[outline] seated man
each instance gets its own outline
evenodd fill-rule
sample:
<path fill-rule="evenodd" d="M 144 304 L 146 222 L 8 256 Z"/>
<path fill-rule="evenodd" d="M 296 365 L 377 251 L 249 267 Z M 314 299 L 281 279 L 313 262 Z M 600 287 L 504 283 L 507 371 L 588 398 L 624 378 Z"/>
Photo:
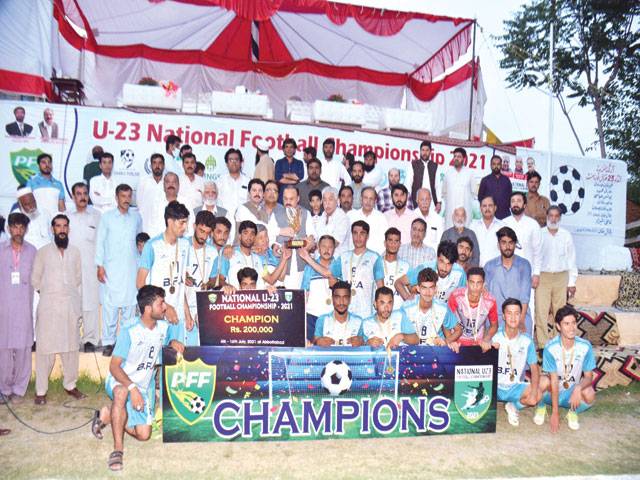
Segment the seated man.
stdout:
<path fill-rule="evenodd" d="M 366 344 L 375 348 L 384 347 L 388 349 L 397 347 L 401 344 L 417 344 L 419 340 L 414 327 L 404 311 L 400 310 L 393 311 L 394 299 L 394 293 L 389 287 L 383 286 L 376 289 L 374 304 L 376 313 L 364 321 L 362 325 L 362 335 Z"/>
<path fill-rule="evenodd" d="M 559 407 L 568 409 L 566 418 L 570 429 L 579 430 L 578 413 L 585 411 L 592 406 L 595 400 L 595 391 L 592 385 L 594 378 L 595 361 L 591 343 L 587 340 L 576 336 L 578 313 L 572 306 L 566 306 L 559 309 L 555 316 L 556 329 L 560 332 L 544 347 L 543 358 L 543 373 L 550 375 L 541 379 L 540 390 L 545 393 L 535 412 L 534 421 L 537 425 L 543 425 L 546 412 L 546 405 L 552 405 L 550 421 L 552 434 L 559 430 Z"/>
<path fill-rule="evenodd" d="M 448 346 L 454 351 L 459 352 L 459 345 L 457 341 L 463 331 L 456 318 L 448 308 L 445 302 L 435 299 L 437 289 L 438 275 L 433 269 L 427 268 L 420 271 L 418 275 L 418 298 L 409 302 L 405 302 L 402 308 L 405 314 L 413 323 L 421 345 Z"/>
<path fill-rule="evenodd" d="M 114 441 L 114 451 L 109 455 L 108 466 L 112 471 L 123 470 L 123 445 L 125 432 L 142 442 L 150 439 L 155 410 L 155 375 L 154 368 L 159 359 L 163 346 L 169 345 L 181 355 L 184 351 L 184 345 L 168 335 L 172 330 L 164 319 L 167 309 L 164 290 L 158 286 L 146 285 L 139 289 L 137 296 L 138 306 L 142 315 L 132 324 L 122 329 L 118 335 L 105 384 L 106 392 L 113 401 L 110 406 L 105 406 L 96 414 L 91 427 L 92 433 L 99 439 L 103 438 L 102 429 L 110 424 Z"/>
<path fill-rule="evenodd" d="M 519 327 L 522 308 L 521 301 L 509 297 L 502 305 L 503 316 L 505 324 L 493 337 L 493 347 L 499 350 L 498 371 L 498 401 L 504 402 L 509 424 L 513 426 L 519 426 L 519 411 L 528 406 L 535 406 L 541 398 L 541 394 L 539 390 L 540 368 L 537 363 L 537 358 L 532 339 L 525 333 L 521 332 Z M 524 381 L 524 375 L 528 364 L 531 374 L 531 383 Z"/>
<path fill-rule="evenodd" d="M 472 267 L 467 274 L 467 283 L 466 287 L 459 288 L 453 291 L 449 297 L 448 306 L 455 316 L 462 327 L 462 335 L 459 340 L 460 346 L 480 346 L 484 353 L 491 348 L 491 340 L 498 328 L 498 317 L 496 301 L 494 297 L 484 289 L 485 283 L 485 274 L 483 269 L 479 267 Z"/>
<path fill-rule="evenodd" d="M 355 347 L 362 346 L 364 342 L 361 336 L 362 318 L 349 312 L 349 306 L 351 299 L 352 292 L 350 283 L 340 280 L 332 286 L 332 295 L 333 311 L 329 313 L 322 315 L 316 321 L 313 343 L 318 346 L 326 347 L 331 346 L 341 346 L 350 345 Z"/>

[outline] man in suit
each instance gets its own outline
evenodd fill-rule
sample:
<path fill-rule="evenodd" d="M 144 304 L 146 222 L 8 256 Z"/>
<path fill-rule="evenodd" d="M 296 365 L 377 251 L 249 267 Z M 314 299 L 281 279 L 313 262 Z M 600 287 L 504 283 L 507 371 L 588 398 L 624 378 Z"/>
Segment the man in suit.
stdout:
<path fill-rule="evenodd" d="M 54 139 L 58 138 L 58 124 L 53 121 L 53 111 L 48 108 L 44 110 L 43 115 L 44 121 L 39 122 L 38 126 L 40 131 L 41 137 L 44 139 Z"/>
<path fill-rule="evenodd" d="M 411 193 L 411 198 L 413 205 L 417 205 L 417 192 L 422 188 L 426 188 L 430 190 L 433 204 L 437 213 L 440 213 L 441 207 L 442 181 L 438 177 L 437 172 L 438 164 L 430 159 L 432 151 L 431 141 L 423 141 L 420 146 L 420 159 L 412 161 L 413 179 Z M 428 176 L 425 179 L 425 170 Z"/>
<path fill-rule="evenodd" d="M 24 107 L 19 106 L 14 109 L 15 122 L 7 124 L 5 128 L 8 135 L 15 136 L 29 136 L 34 128 L 31 125 L 24 123 L 25 113 L 26 113 Z"/>

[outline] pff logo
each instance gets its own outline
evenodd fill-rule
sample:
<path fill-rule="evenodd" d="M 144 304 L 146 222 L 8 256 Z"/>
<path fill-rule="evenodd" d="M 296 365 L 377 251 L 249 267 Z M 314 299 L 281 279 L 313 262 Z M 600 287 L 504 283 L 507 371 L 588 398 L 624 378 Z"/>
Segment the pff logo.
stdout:
<path fill-rule="evenodd" d="M 37 157 L 44 152 L 40 149 L 31 150 L 26 148 L 14 152 L 10 152 L 10 161 L 13 175 L 19 185 L 23 185 L 34 175 L 38 173 Z"/>
<path fill-rule="evenodd" d="M 183 359 L 175 365 L 165 367 L 165 385 L 171 405 L 175 413 L 182 421 L 191 426 L 200 420 L 211 406 L 215 389 L 217 367 L 205 364 L 200 358 L 192 363 Z"/>
<path fill-rule="evenodd" d="M 492 402 L 493 380 L 493 366 L 489 365 L 480 365 L 476 366 L 455 366 L 454 401 L 456 408 L 461 416 L 469 423 L 475 423 L 482 419 L 489 409 Z"/>

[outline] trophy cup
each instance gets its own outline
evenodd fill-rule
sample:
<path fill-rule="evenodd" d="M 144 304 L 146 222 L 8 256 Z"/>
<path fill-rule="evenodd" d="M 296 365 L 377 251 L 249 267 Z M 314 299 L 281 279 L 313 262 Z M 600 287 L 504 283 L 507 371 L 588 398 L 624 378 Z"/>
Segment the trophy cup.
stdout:
<path fill-rule="evenodd" d="M 300 230 L 301 226 L 301 213 L 299 208 L 295 207 L 286 207 L 287 218 L 289 227 L 293 229 L 294 233 L 293 237 L 287 241 L 285 244 L 287 248 L 292 249 L 304 248 L 307 244 L 307 239 L 298 238 L 298 234 Z"/>

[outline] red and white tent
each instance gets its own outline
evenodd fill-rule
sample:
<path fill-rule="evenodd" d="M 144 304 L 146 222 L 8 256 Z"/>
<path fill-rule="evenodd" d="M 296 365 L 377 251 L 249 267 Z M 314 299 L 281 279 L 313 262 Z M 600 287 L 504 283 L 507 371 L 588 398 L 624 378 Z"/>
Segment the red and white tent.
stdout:
<path fill-rule="evenodd" d="M 439 95 L 464 83 L 469 91 L 473 69 L 466 65 L 446 76 L 442 75 L 471 47 L 473 20 L 424 14 L 375 9 L 320 0 L 108 0 L 56 0 L 52 2 L 4 0 L 0 6 L 0 90 L 48 95 L 51 72 L 80 79 L 85 84 L 85 93 L 90 103 L 115 104 L 124 83 L 137 83 L 142 76 L 175 81 L 188 95 L 243 86 L 269 94 L 276 117 L 282 117 L 285 101 L 293 95 L 310 102 L 336 94 L 379 106 L 399 107 L 406 96 L 410 108 L 423 110 Z M 468 115 L 469 96 L 467 92 L 466 102 L 456 94 L 464 113 Z"/>

